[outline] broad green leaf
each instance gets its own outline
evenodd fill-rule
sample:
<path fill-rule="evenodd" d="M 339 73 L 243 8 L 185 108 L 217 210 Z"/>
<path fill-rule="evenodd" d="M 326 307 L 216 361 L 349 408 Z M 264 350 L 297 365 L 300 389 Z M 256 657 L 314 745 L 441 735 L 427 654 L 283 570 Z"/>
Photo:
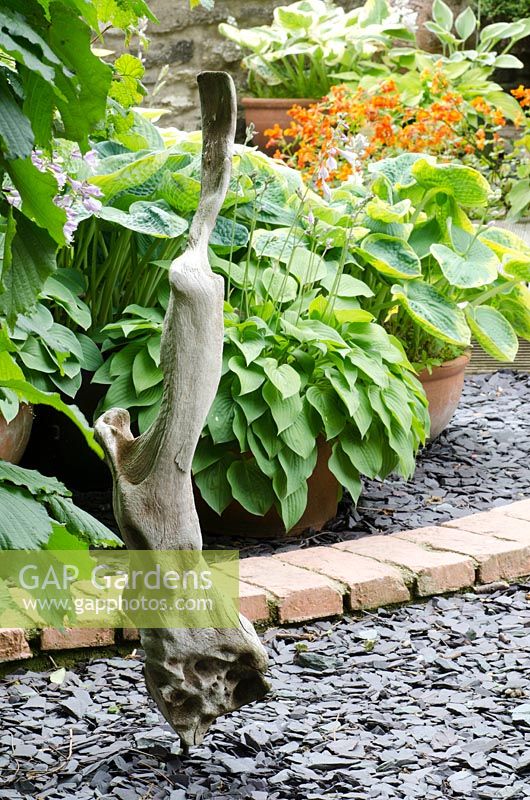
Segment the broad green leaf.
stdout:
<path fill-rule="evenodd" d="M 264 371 L 272 385 L 276 388 L 284 399 L 288 398 L 299 393 L 301 384 L 300 377 L 296 370 L 288 364 L 284 364 L 278 365 L 275 359 L 265 359 L 263 366 Z"/>
<path fill-rule="evenodd" d="M 387 178 L 391 185 L 398 189 L 413 185 L 415 181 L 412 169 L 415 163 L 420 160 L 425 160 L 425 156 L 417 153 L 404 153 L 396 157 L 388 158 L 369 164 L 369 172 L 378 175 L 382 174 Z"/>
<path fill-rule="evenodd" d="M 255 458 L 235 460 L 230 466 L 227 472 L 228 481 L 231 487 L 234 499 L 250 513 L 255 515 L 262 516 L 270 509 L 274 502 L 274 495 L 270 479 L 261 471 Z"/>
<path fill-rule="evenodd" d="M 293 452 L 297 453 L 304 458 L 309 458 L 314 452 L 316 445 L 316 436 L 317 432 L 314 428 L 309 414 L 304 406 L 301 413 L 297 417 L 290 426 L 280 433 L 281 438 Z"/>
<path fill-rule="evenodd" d="M 36 405 L 41 404 L 50 406 L 64 414 L 72 421 L 81 432 L 90 448 L 102 458 L 104 457 L 102 449 L 95 440 L 93 430 L 89 427 L 85 418 L 76 406 L 72 406 L 63 402 L 59 394 L 43 391 L 37 388 L 27 381 L 17 380 L 6 380 L 0 379 L 0 387 L 11 389 L 23 400 Z"/>
<path fill-rule="evenodd" d="M 501 258 L 508 255 L 517 257 L 524 256 L 530 257 L 530 247 L 526 242 L 511 231 L 500 227 L 493 226 L 488 228 L 480 234 L 479 238 Z"/>
<path fill-rule="evenodd" d="M 341 399 L 349 412 L 350 416 L 354 416 L 359 404 L 359 393 L 357 388 L 350 385 L 344 375 L 335 368 L 326 368 L 325 374 L 339 398 Z"/>
<path fill-rule="evenodd" d="M 376 198 L 368 203 L 366 207 L 366 212 L 372 219 L 386 223 L 402 222 L 404 218 L 409 212 L 411 208 L 411 202 L 408 198 L 393 205 L 384 201 L 379 198 Z"/>
<path fill-rule="evenodd" d="M 503 259 L 502 266 L 502 271 L 510 278 L 515 278 L 525 282 L 530 282 L 530 255 L 526 256 L 523 254 L 520 256 L 508 256 Z"/>
<path fill-rule="evenodd" d="M 358 472 L 372 479 L 378 475 L 382 465 L 382 451 L 387 442 L 383 440 L 376 434 L 369 433 L 363 440 L 348 426 L 345 431 L 341 434 L 340 441 L 342 449 Z"/>
<path fill-rule="evenodd" d="M 333 451 L 328 463 L 330 469 L 341 485 L 345 487 L 349 492 L 354 502 L 356 504 L 362 491 L 362 486 L 358 471 L 352 463 L 352 461 L 342 448 L 339 440 L 333 446 Z"/>
<path fill-rule="evenodd" d="M 409 279 L 421 276 L 421 265 L 418 257 L 410 245 L 401 239 L 384 234 L 371 234 L 364 239 L 360 247 L 355 250 L 369 263 L 379 271 L 386 275 L 396 278 Z"/>
<path fill-rule="evenodd" d="M 326 275 L 327 271 L 326 261 L 316 253 L 312 252 L 304 247 L 298 246 L 292 252 L 288 261 L 287 267 L 290 274 L 295 276 L 302 285 L 314 283 Z"/>
<path fill-rule="evenodd" d="M 294 394 L 285 399 L 280 392 L 268 380 L 262 390 L 263 396 L 269 407 L 277 427 L 277 432 L 280 433 L 291 425 L 301 412 L 303 404 L 299 394 Z"/>
<path fill-rule="evenodd" d="M 322 279 L 319 283 L 330 293 L 339 297 L 347 298 L 351 298 L 359 296 L 370 297 L 374 294 L 368 285 L 362 281 L 347 274 L 341 274 L 337 281 L 335 274 L 331 274 Z"/>
<path fill-rule="evenodd" d="M 362 348 L 351 342 L 350 350 L 348 354 L 348 359 L 360 370 L 379 386 L 385 388 L 388 384 L 388 375 L 387 370 L 378 359 L 371 357 L 364 352 Z"/>
<path fill-rule="evenodd" d="M 516 334 L 509 322 L 499 311 L 489 306 L 483 305 L 475 307 L 469 305 L 466 309 L 466 317 L 474 337 L 487 353 L 494 358 L 501 361 L 513 361 L 517 355 L 518 341 Z"/>
<path fill-rule="evenodd" d="M 507 295 L 498 295 L 497 300 L 499 309 L 513 327 L 517 335 L 525 339 L 530 340 L 530 290 L 525 286 L 520 285 L 513 288 L 511 292 Z"/>
<path fill-rule="evenodd" d="M 243 356 L 233 356 L 228 362 L 229 369 L 237 375 L 240 383 L 240 391 L 235 398 L 252 393 L 262 385 L 265 379 L 263 372 L 259 367 L 253 365 L 247 366 Z"/>
<path fill-rule="evenodd" d="M 90 182 L 100 187 L 108 202 L 118 194 L 126 190 L 131 189 L 142 184 L 158 172 L 170 156 L 168 151 L 160 151 L 146 154 L 111 173 L 91 177 Z"/>
<path fill-rule="evenodd" d="M 335 392 L 331 386 L 323 385 L 313 385 L 308 388 L 305 396 L 310 404 L 316 409 L 322 420 L 327 440 L 332 439 L 339 435 L 345 426 L 346 420 L 345 411 L 343 406 L 339 401 Z"/>
<path fill-rule="evenodd" d="M 0 550 L 16 549 L 21 550 L 34 550 L 41 549 L 47 542 L 52 532 L 52 523 L 44 507 L 28 492 L 24 488 L 0 485 L 0 506 L 2 510 L 0 517 Z"/>
<path fill-rule="evenodd" d="M 271 458 L 266 447 L 253 431 L 252 427 L 248 427 L 246 432 L 248 444 L 250 451 L 255 458 L 258 465 L 262 472 L 270 478 L 273 479 L 278 472 L 278 464 L 276 458 Z M 271 419 L 270 425 L 272 431 L 274 426 Z"/>
<path fill-rule="evenodd" d="M 11 354 L 6 351 L 2 351 L 0 354 L 0 381 L 24 380 L 24 373 Z"/>
<path fill-rule="evenodd" d="M 445 31 L 450 32 L 453 25 L 453 13 L 449 6 L 442 0 L 434 0 L 432 7 L 432 14 L 433 20 L 445 30 Z"/>
<path fill-rule="evenodd" d="M 32 128 L 28 119 L 21 109 L 8 85 L 4 80 L 0 80 L 0 145 L 7 159 L 24 158 L 29 156 L 34 145 L 34 136 Z"/>
<path fill-rule="evenodd" d="M 238 405 L 243 409 L 247 422 L 249 425 L 260 417 L 265 412 L 268 407 L 260 391 L 255 391 L 248 394 L 240 394 L 234 398 Z"/>
<path fill-rule="evenodd" d="M 264 270 L 261 274 L 261 278 L 265 292 L 272 300 L 282 303 L 291 301 L 296 298 L 298 291 L 298 285 L 295 279 L 286 273 L 275 268 L 269 267 Z"/>
<path fill-rule="evenodd" d="M 455 27 L 456 31 L 462 40 L 466 41 L 476 29 L 477 24 L 477 20 L 471 7 L 466 7 L 458 16 L 455 21 Z"/>
<path fill-rule="evenodd" d="M 205 502 L 219 515 L 225 510 L 232 500 L 232 491 L 227 476 L 227 471 L 235 456 L 227 452 L 223 458 L 210 466 L 199 472 L 194 476 L 194 480 Z"/>
<path fill-rule="evenodd" d="M 141 349 L 137 354 L 134 359 L 132 370 L 132 377 L 135 389 L 139 393 L 157 385 L 162 382 L 162 371 L 157 367 L 146 349 Z"/>
<path fill-rule="evenodd" d="M 431 335 L 456 346 L 467 347 L 470 343 L 470 333 L 464 312 L 453 302 L 430 285 L 419 281 L 413 281 L 400 285 L 392 286 L 392 292 L 416 322 Z"/>
<path fill-rule="evenodd" d="M 226 253 L 236 250 L 247 245 L 249 237 L 249 233 L 247 228 L 231 219 L 220 216 L 218 215 L 215 226 L 209 241 L 210 246 L 215 248 L 217 252 Z"/>
<path fill-rule="evenodd" d="M 257 420 L 252 423 L 252 430 L 255 436 L 267 453 L 270 459 L 273 459 L 284 446 L 282 441 L 278 435 L 277 427 L 271 412 L 267 411 L 261 415 Z"/>
<path fill-rule="evenodd" d="M 63 484 L 53 477 L 45 476 L 35 470 L 24 468 L 6 461 L 0 460 L 0 483 L 8 483 L 28 489 L 32 494 L 37 496 L 47 494 L 60 495 L 66 497 L 72 494 Z"/>
<path fill-rule="evenodd" d="M 392 418 L 388 438 L 390 446 L 399 458 L 399 472 L 407 479 L 411 478 L 414 473 L 415 467 L 415 451 L 411 432 L 405 432 L 400 424 Z"/>
<path fill-rule="evenodd" d="M 233 428 L 234 406 L 234 400 L 232 394 L 231 381 L 223 380 L 219 387 L 215 398 L 209 412 L 206 423 L 214 443 L 219 444 L 226 442 L 230 442 L 234 440 Z"/>
<path fill-rule="evenodd" d="M 472 243 L 470 248 L 465 255 L 461 255 L 443 244 L 433 244 L 430 249 L 432 255 L 438 263 L 447 281 L 453 286 L 464 288 L 475 288 L 490 284 L 497 278 L 499 262 L 492 250 L 477 240 Z"/>
<path fill-rule="evenodd" d="M 54 177 L 48 172 L 41 172 L 33 164 L 30 158 L 18 159 L 5 162 L 5 167 L 22 198 L 21 212 L 40 227 L 44 228 L 55 242 L 60 245 L 66 244 L 63 228 L 66 222 L 66 213 L 64 209 L 58 207 L 53 201 L 58 192 L 58 184 Z M 47 243 L 45 248 L 46 258 L 50 247 Z"/>
<path fill-rule="evenodd" d="M 79 298 L 65 282 L 64 273 L 71 270 L 61 270 L 48 277 L 40 294 L 42 298 L 53 298 L 57 304 L 63 308 L 74 322 L 85 330 L 89 328 L 91 324 L 91 315 L 89 307 Z M 55 259 L 53 258 L 53 265 L 55 265 Z"/>
<path fill-rule="evenodd" d="M 460 204 L 466 207 L 474 207 L 485 206 L 488 202 L 490 187 L 486 179 L 476 170 L 470 167 L 458 164 L 434 164 L 425 159 L 421 159 L 412 166 L 412 174 L 420 185 L 429 189 L 438 189 L 450 192 Z"/>
<path fill-rule="evenodd" d="M 103 219 L 139 233 L 150 235 L 159 238 L 176 238 L 184 233 L 188 227 L 188 223 L 182 218 L 175 214 L 164 200 L 156 201 L 139 201 L 132 204 L 127 212 L 111 206 L 104 206 L 99 213 L 99 217 Z"/>
<path fill-rule="evenodd" d="M 51 496 L 44 501 L 53 519 L 65 526 L 69 532 L 84 541 L 96 547 L 123 547 L 123 542 L 110 529 L 82 509 L 75 506 L 73 502 L 68 498 L 57 496 Z"/>
<path fill-rule="evenodd" d="M 239 446 L 241 452 L 244 453 L 248 452 L 248 441 L 247 436 L 248 424 L 243 410 L 236 402 L 234 405 L 234 412 L 232 424 L 232 429 Z"/>
<path fill-rule="evenodd" d="M 285 474 L 286 480 L 286 496 L 298 490 L 304 484 L 314 471 L 317 462 L 318 452 L 315 442 L 313 448 L 307 457 L 302 456 L 288 447 L 281 450 L 277 457 Z"/>
<path fill-rule="evenodd" d="M 308 490 L 307 483 L 303 483 L 297 490 L 287 496 L 279 499 L 277 504 L 280 508 L 280 514 L 287 532 L 292 529 L 301 518 L 306 510 Z"/>

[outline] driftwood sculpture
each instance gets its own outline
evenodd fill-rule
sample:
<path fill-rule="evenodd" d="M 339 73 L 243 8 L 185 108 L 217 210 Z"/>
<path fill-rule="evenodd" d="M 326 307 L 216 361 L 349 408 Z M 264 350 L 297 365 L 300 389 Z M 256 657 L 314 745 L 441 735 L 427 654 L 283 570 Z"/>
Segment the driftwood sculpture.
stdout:
<path fill-rule="evenodd" d="M 192 458 L 221 375 L 223 336 L 223 279 L 210 270 L 207 253 L 208 242 L 228 187 L 236 116 L 235 91 L 232 80 L 226 73 L 206 72 L 198 75 L 203 127 L 201 199 L 190 229 L 187 251 L 172 263 L 169 275 L 170 299 L 164 323 L 160 363 L 164 377 L 164 393 L 159 415 L 148 431 L 136 438 L 131 434 L 129 412 L 115 407 L 96 420 L 96 435 L 106 454 L 113 476 L 115 514 L 128 549 L 142 550 L 202 550 L 202 537 L 194 503 L 191 474 Z M 264 677 L 268 658 L 250 622 L 240 615 L 239 629 L 145 629 L 140 632 L 146 658 L 145 675 L 147 686 L 158 707 L 179 736 L 184 748 L 200 743 L 213 719 L 263 696 L 269 689 Z"/>

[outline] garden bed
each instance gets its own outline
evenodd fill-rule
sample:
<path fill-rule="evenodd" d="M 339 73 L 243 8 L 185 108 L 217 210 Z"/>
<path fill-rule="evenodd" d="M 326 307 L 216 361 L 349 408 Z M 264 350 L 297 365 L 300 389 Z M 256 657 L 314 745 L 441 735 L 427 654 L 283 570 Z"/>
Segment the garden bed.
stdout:
<path fill-rule="evenodd" d="M 215 722 L 205 743 L 183 759 L 177 737 L 158 715 L 143 683 L 140 656 L 96 660 L 67 670 L 62 686 L 50 682 L 50 674 L 20 670 L 8 677 L 0 688 L 2 731 L 0 735 L 0 796 L 5 800 L 20 800 L 28 796 L 51 800 L 92 800 L 96 798 L 168 800 L 241 798 L 247 800 L 347 800 L 398 798 L 530 798 L 530 720 L 525 677 L 530 643 L 529 585 L 515 585 L 499 592 L 442 598 L 333 623 L 323 622 L 284 631 L 275 628 L 264 635 L 271 659 L 272 694 L 264 701 Z"/>
<path fill-rule="evenodd" d="M 232 539 L 206 539 L 205 548 L 222 547 L 239 548 L 242 556 L 264 555 L 293 548 L 327 544 L 373 534 L 387 534 L 399 530 L 415 528 L 436 524 L 471 513 L 496 507 L 524 498 L 530 484 L 530 465 L 527 458 L 530 445 L 530 422 L 524 410 L 530 399 L 530 375 L 505 371 L 488 375 L 466 376 L 462 401 L 447 431 L 421 452 L 413 481 L 392 477 L 383 482 L 367 481 L 357 510 L 347 498 L 340 504 L 338 516 L 319 534 L 310 534 L 300 540 L 254 543 Z M 77 502 L 116 530 L 112 515 L 110 493 L 90 493 L 76 496 Z"/>

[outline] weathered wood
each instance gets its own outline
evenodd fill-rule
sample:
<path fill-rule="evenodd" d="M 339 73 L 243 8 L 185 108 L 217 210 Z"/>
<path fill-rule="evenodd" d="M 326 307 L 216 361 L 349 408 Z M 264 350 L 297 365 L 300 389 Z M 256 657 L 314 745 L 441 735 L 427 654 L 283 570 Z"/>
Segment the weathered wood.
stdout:
<path fill-rule="evenodd" d="M 193 497 L 191 469 L 193 455 L 208 412 L 217 390 L 221 372 L 223 337 L 223 279 L 210 270 L 207 253 L 208 242 L 228 187 L 236 117 L 235 92 L 231 78 L 225 73 L 205 72 L 198 76 L 203 124 L 202 181 L 200 204 L 192 222 L 187 249 L 169 268 L 170 298 L 164 322 L 161 351 L 161 366 L 164 377 L 164 390 L 159 416 L 145 433 L 134 439 L 127 410 L 111 409 L 96 421 L 96 435 L 104 450 L 113 475 L 115 514 L 127 548 L 141 550 L 202 550 L 202 537 Z M 251 624 L 241 615 L 239 629 L 152 629 L 140 631 L 146 657 L 145 675 L 148 689 L 185 746 L 199 743 L 214 718 L 261 697 L 269 690 L 264 676 L 268 658 Z"/>

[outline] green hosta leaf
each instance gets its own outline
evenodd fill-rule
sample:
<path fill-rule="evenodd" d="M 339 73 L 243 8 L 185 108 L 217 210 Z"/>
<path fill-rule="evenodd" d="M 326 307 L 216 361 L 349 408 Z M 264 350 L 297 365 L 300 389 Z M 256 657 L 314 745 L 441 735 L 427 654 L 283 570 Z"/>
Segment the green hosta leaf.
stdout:
<path fill-rule="evenodd" d="M 488 228 L 480 234 L 479 238 L 501 258 L 508 256 L 513 256 L 518 258 L 522 256 L 526 256 L 530 257 L 530 246 L 526 242 L 511 231 L 503 228 L 493 226 Z"/>
<path fill-rule="evenodd" d="M 313 448 L 307 457 L 292 451 L 289 447 L 283 449 L 278 453 L 278 458 L 286 478 L 286 497 L 296 491 L 304 484 L 314 471 L 317 462 L 318 452 L 315 442 Z"/>
<path fill-rule="evenodd" d="M 505 257 L 502 264 L 502 269 L 505 274 L 511 278 L 515 278 L 525 282 L 530 282 L 530 256 L 525 256 L 524 254 L 518 257 L 510 256 Z"/>
<path fill-rule="evenodd" d="M 499 309 L 513 327 L 517 335 L 525 339 L 530 340 L 530 290 L 525 286 L 517 286 L 507 295 L 499 295 L 497 298 Z"/>
<path fill-rule="evenodd" d="M 402 285 L 395 285 L 391 288 L 393 294 L 401 303 L 416 322 L 425 330 L 436 338 L 457 346 L 466 347 L 470 345 L 470 333 L 464 312 L 452 301 L 428 284 L 418 281 L 412 281 Z"/>
<path fill-rule="evenodd" d="M 467 7 L 457 16 L 455 23 L 455 28 L 460 38 L 465 42 L 475 30 L 477 26 L 477 20 L 471 7 Z"/>
<path fill-rule="evenodd" d="M 85 330 L 89 328 L 91 324 L 91 315 L 90 310 L 86 304 L 78 297 L 64 281 L 63 273 L 69 270 L 61 270 L 48 277 L 41 292 L 41 297 L 52 299 L 66 311 L 68 315 L 74 322 Z M 55 264 L 54 256 L 51 264 Z"/>
<path fill-rule="evenodd" d="M 307 483 L 303 483 L 296 491 L 283 498 L 279 498 L 277 505 L 280 507 L 280 513 L 287 532 L 293 528 L 303 515 L 307 506 L 307 498 L 308 490 Z"/>
<path fill-rule="evenodd" d="M 322 420 L 327 440 L 332 439 L 339 435 L 344 428 L 346 421 L 345 410 L 343 405 L 339 402 L 336 392 L 331 386 L 321 385 L 315 385 L 308 388 L 306 394 L 307 401 L 316 409 Z"/>
<path fill-rule="evenodd" d="M 354 416 L 359 404 L 359 393 L 357 387 L 351 385 L 343 374 L 336 369 L 326 368 L 325 374 L 335 391 L 346 407 L 350 415 Z"/>
<path fill-rule="evenodd" d="M 240 385 L 240 391 L 236 398 L 252 393 L 262 385 L 265 379 L 263 372 L 259 367 L 251 365 L 247 366 L 243 356 L 233 356 L 228 363 L 229 369 L 238 376 Z"/>
<path fill-rule="evenodd" d="M 408 199 L 403 200 L 394 205 L 377 198 L 368 203 L 366 207 L 366 212 L 372 219 L 386 223 L 402 222 L 409 212 L 411 208 L 411 201 Z"/>
<path fill-rule="evenodd" d="M 271 267 L 264 270 L 261 275 L 261 278 L 265 292 L 272 300 L 283 303 L 292 301 L 296 298 L 298 291 L 298 284 L 294 278 L 282 271 Z"/>
<path fill-rule="evenodd" d="M 234 408 L 234 400 L 232 394 L 232 390 L 231 381 L 223 380 L 220 385 L 208 415 L 206 423 L 214 443 L 219 444 L 226 442 L 230 442 L 234 440 L 233 428 Z"/>
<path fill-rule="evenodd" d="M 452 10 L 449 7 L 443 0 L 434 0 L 432 7 L 432 14 L 433 20 L 445 30 L 445 31 L 450 32 L 452 28 L 454 19 Z"/>
<path fill-rule="evenodd" d="M 386 369 L 378 359 L 369 356 L 359 347 L 352 342 L 348 358 L 357 368 L 363 372 L 378 385 L 384 388 L 388 385 L 388 374 Z"/>
<path fill-rule="evenodd" d="M 81 367 L 89 371 L 94 372 L 102 365 L 102 356 L 100 350 L 93 340 L 84 334 L 77 333 L 77 338 L 82 350 L 82 358 L 80 362 Z"/>
<path fill-rule="evenodd" d="M 89 427 L 85 418 L 78 408 L 64 403 L 58 394 L 40 390 L 27 381 L 17 380 L 5 380 L 0 378 L 0 387 L 13 390 L 21 399 L 26 401 L 35 405 L 41 404 L 50 406 L 64 414 L 72 421 L 81 432 L 90 448 L 103 459 L 103 452 L 99 444 L 95 441 L 93 430 Z"/>
<path fill-rule="evenodd" d="M 371 297 L 374 293 L 366 283 L 349 275 L 345 274 L 341 275 L 337 282 L 335 274 L 329 274 L 319 282 L 329 292 L 338 297 L 347 298 L 353 298 L 358 296 Z"/>
<path fill-rule="evenodd" d="M 410 245 L 401 239 L 383 234 L 371 234 L 363 240 L 361 247 L 357 248 L 357 252 L 376 269 L 386 275 L 399 278 L 409 279 L 421 276 L 421 265 L 418 257 Z"/>
<path fill-rule="evenodd" d="M 433 164 L 424 158 L 412 165 L 412 173 L 418 183 L 428 189 L 435 188 L 450 192 L 460 204 L 466 207 L 475 207 L 487 205 L 490 192 L 490 187 L 486 179 L 476 169 L 458 164 Z"/>
<path fill-rule="evenodd" d="M 247 436 L 248 424 L 243 410 L 238 404 L 234 404 L 234 412 L 232 428 L 236 439 L 239 445 L 240 451 L 243 453 L 248 452 L 248 443 Z"/>
<path fill-rule="evenodd" d="M 256 420 L 265 412 L 268 407 L 260 391 L 256 391 L 248 394 L 241 394 L 235 397 L 235 401 L 243 410 L 248 424 L 250 424 Z"/>
<path fill-rule="evenodd" d="M 161 370 L 157 367 L 146 349 L 141 349 L 137 354 L 134 359 L 132 370 L 132 377 L 135 389 L 139 393 L 157 385 L 162 382 L 162 375 Z"/>
<path fill-rule="evenodd" d="M 281 438 L 293 452 L 297 453 L 304 458 L 308 458 L 312 455 L 316 445 L 316 436 L 317 432 L 314 427 L 310 416 L 304 406 L 302 411 L 290 426 L 280 433 Z"/>
<path fill-rule="evenodd" d="M 372 423 L 373 415 L 372 405 L 366 390 L 362 385 L 358 385 L 357 389 L 359 401 L 359 405 L 352 420 L 359 430 L 361 437 L 364 437 L 369 428 Z"/>
<path fill-rule="evenodd" d="M 299 374 L 290 365 L 286 364 L 278 365 L 275 359 L 264 359 L 263 368 L 265 373 L 272 384 L 280 393 L 284 399 L 286 399 L 300 392 L 301 383 Z"/>
<path fill-rule="evenodd" d="M 271 412 L 267 411 L 267 413 L 262 414 L 257 420 L 252 423 L 252 430 L 256 439 L 262 446 L 268 455 L 269 459 L 273 459 L 284 446 L 282 440 L 279 438 L 275 422 L 274 421 Z M 249 443 L 251 442 L 251 438 L 249 434 Z M 262 470 L 267 474 L 266 470 Z"/>
<path fill-rule="evenodd" d="M 278 474 L 278 465 L 275 458 L 270 458 L 268 452 L 263 443 L 256 435 L 251 427 L 247 427 L 246 433 L 249 450 L 255 458 L 260 470 L 271 479 Z M 271 429 L 275 429 L 271 419 L 270 423 Z"/>
<path fill-rule="evenodd" d="M 18 365 L 11 354 L 6 351 L 2 351 L 0 354 L 0 381 L 20 380 L 24 380 L 24 374 L 22 370 Z"/>
<path fill-rule="evenodd" d="M 236 331 L 231 339 L 241 352 L 246 362 L 247 366 L 253 363 L 260 355 L 266 345 L 262 335 L 258 331 L 247 330 L 242 334 L 245 338 L 239 338 Z"/>
<path fill-rule="evenodd" d="M 425 160 L 425 156 L 417 153 L 404 153 L 396 157 L 388 158 L 369 164 L 369 171 L 374 174 L 378 175 L 382 174 L 387 178 L 391 185 L 398 189 L 412 186 L 415 182 L 414 176 L 411 169 L 418 160 Z"/>
<path fill-rule="evenodd" d="M 176 238 L 184 233 L 188 227 L 187 221 L 176 215 L 164 200 L 159 200 L 154 202 L 140 201 L 133 203 L 127 212 L 111 206 L 104 206 L 98 214 L 101 218 L 136 232 L 154 236 L 158 238 Z"/>
<path fill-rule="evenodd" d="M 34 145 L 34 135 L 30 122 L 17 103 L 6 81 L 0 80 L 0 145 L 7 159 L 20 158 L 25 158 L 29 156 Z"/>
<path fill-rule="evenodd" d="M 223 458 L 210 466 L 199 472 L 194 476 L 194 480 L 205 502 L 219 515 L 225 510 L 232 500 L 232 490 L 227 475 L 228 469 L 233 462 L 235 458 L 234 454 L 226 453 Z"/>
<path fill-rule="evenodd" d="M 260 516 L 264 515 L 274 503 L 274 495 L 270 479 L 261 471 L 255 459 L 239 459 L 232 463 L 227 472 L 228 481 L 231 487 L 234 499 L 250 513 Z"/>
<path fill-rule="evenodd" d="M 518 342 L 516 334 L 509 322 L 499 311 L 491 307 L 483 305 L 475 307 L 469 305 L 466 309 L 466 316 L 472 332 L 477 341 L 490 356 L 501 361 L 514 361 L 518 348 Z"/>
<path fill-rule="evenodd" d="M 91 177 L 90 182 L 100 187 L 104 194 L 107 202 L 120 193 L 143 184 L 163 167 L 169 156 L 169 151 L 160 151 L 146 154 L 111 173 Z"/>
<path fill-rule="evenodd" d="M 499 262 L 492 250 L 477 240 L 471 246 L 470 250 L 464 255 L 455 252 L 443 244 L 433 244 L 430 249 L 431 253 L 438 263 L 445 277 L 450 284 L 462 288 L 474 288 L 490 284 L 497 278 Z"/>
<path fill-rule="evenodd" d="M 388 437 L 389 445 L 399 458 L 399 465 L 401 474 L 408 479 L 414 474 L 415 466 L 415 451 L 412 434 L 404 431 L 400 424 L 394 419 L 392 419 Z"/>
<path fill-rule="evenodd" d="M 313 283 L 319 280 L 327 274 L 327 268 L 325 260 L 319 255 L 306 249 L 307 248 L 298 246 L 294 250 L 291 255 L 288 262 L 288 269 L 289 273 L 295 276 L 302 285 Z"/>
<path fill-rule="evenodd" d="M 349 427 L 341 434 L 340 441 L 342 449 L 358 472 L 372 479 L 378 475 L 382 466 L 382 451 L 387 444 L 377 433 L 371 431 L 363 440 Z"/>
<path fill-rule="evenodd" d="M 84 541 L 96 547 L 123 547 L 123 542 L 112 531 L 85 511 L 75 506 L 69 498 L 54 496 L 46 499 L 46 506 L 55 520 L 65 526 L 69 532 Z"/>
<path fill-rule="evenodd" d="M 231 219 L 219 216 L 217 220 L 209 241 L 210 246 L 215 248 L 216 252 L 227 253 L 236 250 L 247 245 L 249 238 L 249 232 L 247 228 Z"/>
<path fill-rule="evenodd" d="M 23 550 L 37 550 L 45 546 L 52 532 L 52 523 L 45 508 L 25 490 L 19 487 L 0 485 L 0 506 L 2 510 L 0 517 L 0 550 L 18 549 Z"/>
<path fill-rule="evenodd" d="M 299 394 L 294 394 L 285 399 L 281 393 L 271 382 L 267 381 L 262 391 L 263 396 L 269 407 L 277 427 L 277 432 L 280 433 L 290 426 L 302 411 L 303 403 Z"/>
<path fill-rule="evenodd" d="M 362 485 L 360 479 L 358 470 L 356 469 L 348 455 L 343 450 L 340 442 L 334 442 L 332 454 L 328 463 L 330 469 L 341 485 L 345 487 L 349 492 L 354 502 L 357 503 L 362 489 Z"/>
<path fill-rule="evenodd" d="M 261 228 L 254 231 L 251 243 L 251 247 L 259 258 L 265 257 L 285 263 L 289 262 L 295 249 L 303 249 L 302 243 L 303 239 L 303 235 L 298 235 L 290 228 L 279 228 L 275 230 L 266 230 Z"/>
<path fill-rule="evenodd" d="M 26 488 L 34 495 L 38 496 L 46 494 L 59 495 L 66 497 L 71 495 L 70 491 L 60 482 L 55 478 L 42 475 L 38 471 L 21 467 L 5 461 L 0 460 L 0 483 L 8 483 Z"/>

